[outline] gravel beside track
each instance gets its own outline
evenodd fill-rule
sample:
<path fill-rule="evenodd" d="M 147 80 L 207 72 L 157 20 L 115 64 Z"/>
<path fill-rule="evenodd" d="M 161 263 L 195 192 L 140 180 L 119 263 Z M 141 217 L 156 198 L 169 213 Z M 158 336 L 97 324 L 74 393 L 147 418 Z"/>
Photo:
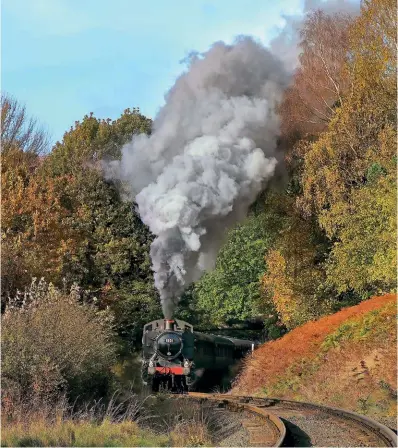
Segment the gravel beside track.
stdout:
<path fill-rule="evenodd" d="M 249 436 L 248 432 L 242 424 L 242 418 L 240 414 L 221 408 L 216 409 L 220 415 L 218 418 L 221 428 L 217 430 L 213 436 L 213 443 L 219 447 L 249 447 Z"/>
<path fill-rule="evenodd" d="M 274 410 L 281 417 L 282 417 L 287 428 L 289 436 L 283 446 L 303 446 L 338 447 L 372 447 L 379 446 L 379 439 L 372 434 L 362 429 L 358 426 L 354 426 L 343 419 L 339 419 L 333 416 L 322 413 L 304 414 L 299 414 L 293 415 L 280 411 Z"/>

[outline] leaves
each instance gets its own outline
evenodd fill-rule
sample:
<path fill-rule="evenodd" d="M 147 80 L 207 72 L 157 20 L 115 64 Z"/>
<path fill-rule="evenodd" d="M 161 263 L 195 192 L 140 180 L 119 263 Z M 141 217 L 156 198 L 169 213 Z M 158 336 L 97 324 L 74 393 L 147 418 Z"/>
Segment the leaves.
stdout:
<path fill-rule="evenodd" d="M 44 157 L 24 152 L 18 147 L 7 150 L 2 168 L 2 188 L 3 192 L 2 211 L 4 216 L 2 232 L 3 242 L 3 297 L 12 294 L 18 289 L 22 289 L 29 283 L 31 276 L 42 276 L 60 286 L 65 282 L 70 285 L 75 282 L 95 295 L 107 285 L 112 287 L 103 298 L 100 293 L 99 307 L 103 307 L 108 300 L 113 308 L 116 300 L 126 300 L 126 307 L 130 303 L 136 314 L 129 314 L 131 318 L 141 322 L 144 311 L 135 305 L 129 296 L 134 295 L 134 287 L 127 293 L 132 284 L 149 285 L 148 294 L 154 304 L 158 304 L 158 298 L 153 288 L 153 280 L 150 268 L 149 249 L 152 237 L 132 206 L 121 198 L 119 186 L 105 180 L 99 162 L 104 157 L 114 157 L 120 153 L 121 145 L 136 133 L 149 131 L 150 121 L 139 113 L 139 109 L 127 110 L 117 121 L 99 120 L 91 115 L 87 116 L 65 135 L 62 142 L 58 142 L 51 153 Z M 124 334 L 128 331 L 120 325 L 119 330 Z M 139 338 L 135 329 L 134 337 Z M 108 298 L 113 294 L 114 300 Z"/>
<path fill-rule="evenodd" d="M 336 287 L 338 292 L 343 292 L 353 289 L 359 291 L 363 294 L 374 292 L 379 294 L 394 289 L 396 282 L 397 263 L 396 258 L 396 180 L 394 175 L 380 175 L 378 179 L 354 193 L 352 199 L 351 212 L 344 215 L 341 220 L 341 228 L 339 234 L 339 241 L 334 245 L 328 267 L 329 282 Z"/>

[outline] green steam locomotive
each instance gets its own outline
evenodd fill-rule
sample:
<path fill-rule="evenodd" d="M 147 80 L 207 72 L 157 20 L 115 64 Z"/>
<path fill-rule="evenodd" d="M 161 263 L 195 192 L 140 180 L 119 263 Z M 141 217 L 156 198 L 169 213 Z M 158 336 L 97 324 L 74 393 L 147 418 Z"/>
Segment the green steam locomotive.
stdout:
<path fill-rule="evenodd" d="M 228 368 L 249 353 L 254 350 L 255 345 L 252 341 L 195 332 L 192 325 L 179 319 L 171 320 L 161 319 L 147 323 L 143 329 L 142 377 L 144 383 L 150 386 L 153 392 L 158 392 L 160 388 L 182 393 L 197 388 L 201 384 L 218 381 L 227 372 Z"/>

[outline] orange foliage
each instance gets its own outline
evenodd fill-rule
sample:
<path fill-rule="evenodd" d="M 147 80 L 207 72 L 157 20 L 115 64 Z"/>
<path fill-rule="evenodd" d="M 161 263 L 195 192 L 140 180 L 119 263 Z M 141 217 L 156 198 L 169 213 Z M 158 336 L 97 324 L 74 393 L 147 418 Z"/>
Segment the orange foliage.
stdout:
<path fill-rule="evenodd" d="M 43 177 L 37 169 L 43 159 L 28 153 L 23 153 L 20 149 L 16 148 L 5 153 L 3 158 L 1 184 L 2 190 L 2 202 L 1 206 L 2 218 L 2 284 L 4 294 L 11 293 L 29 283 L 31 276 L 40 277 L 44 275 L 51 281 L 56 281 L 61 274 L 65 257 L 72 257 L 78 249 L 80 234 L 73 226 L 71 212 L 65 207 L 62 195 L 66 185 L 71 185 L 75 180 L 70 176 L 60 176 L 55 179 Z"/>
<path fill-rule="evenodd" d="M 327 335 L 336 330 L 345 320 L 362 315 L 383 306 L 392 301 L 396 301 L 396 294 L 388 294 L 381 296 L 376 296 L 355 306 L 346 308 L 332 315 L 324 317 L 316 321 L 311 321 L 293 330 L 278 340 L 267 342 L 257 349 L 254 356 L 247 359 L 244 370 L 238 379 L 234 389 L 234 393 L 251 393 L 261 387 L 265 386 L 265 379 L 268 378 L 273 381 L 285 372 L 287 368 L 295 362 L 307 357 L 313 356 L 317 354 L 322 343 Z"/>

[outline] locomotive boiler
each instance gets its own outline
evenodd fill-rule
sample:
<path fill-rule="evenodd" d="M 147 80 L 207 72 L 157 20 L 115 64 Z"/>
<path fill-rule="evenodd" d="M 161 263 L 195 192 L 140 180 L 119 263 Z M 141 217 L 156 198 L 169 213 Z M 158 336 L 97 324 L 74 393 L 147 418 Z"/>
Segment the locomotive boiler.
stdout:
<path fill-rule="evenodd" d="M 142 377 L 144 384 L 150 385 L 154 393 L 163 388 L 171 391 L 182 392 L 193 389 L 205 378 L 210 378 L 214 380 L 221 377 L 228 369 L 232 365 L 242 358 L 249 352 L 253 350 L 255 345 L 252 341 L 195 332 L 192 325 L 184 321 L 177 319 L 173 320 L 159 319 L 146 324 L 143 329 Z"/>

